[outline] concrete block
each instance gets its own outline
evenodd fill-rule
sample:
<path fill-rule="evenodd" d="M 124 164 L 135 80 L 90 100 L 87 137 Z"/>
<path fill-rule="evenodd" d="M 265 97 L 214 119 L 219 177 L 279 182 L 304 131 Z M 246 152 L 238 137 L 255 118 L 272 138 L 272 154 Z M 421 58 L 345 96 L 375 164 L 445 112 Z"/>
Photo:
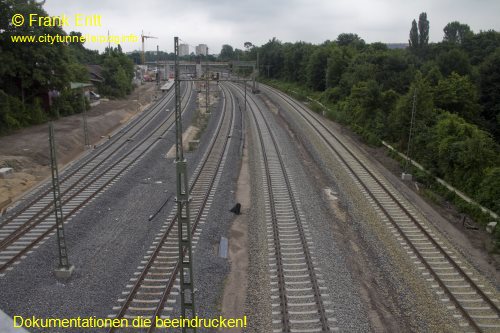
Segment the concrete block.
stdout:
<path fill-rule="evenodd" d="M 74 266 L 72 265 L 68 268 L 64 268 L 60 267 L 56 269 L 55 269 L 54 273 L 56 277 L 57 278 L 62 280 L 69 279 L 71 276 L 74 270 Z"/>
<path fill-rule="evenodd" d="M 197 149 L 199 145 L 200 141 L 198 140 L 192 140 L 190 141 L 189 142 L 189 149 L 190 151 L 193 150 Z"/>
<path fill-rule="evenodd" d="M 223 258 L 227 258 L 228 254 L 228 240 L 227 238 L 222 236 L 220 241 L 218 255 L 219 253 L 219 257 Z"/>
<path fill-rule="evenodd" d="M 408 173 L 404 173 L 404 171 L 401 176 L 401 179 L 404 181 L 412 181 L 412 175 Z"/>
<path fill-rule="evenodd" d="M 0 168 L 0 178 L 10 178 L 13 173 L 13 169 L 11 168 L 5 167 L 7 168 Z"/>
<path fill-rule="evenodd" d="M 493 233 L 496 227 L 497 223 L 498 222 L 493 221 L 491 222 L 489 222 L 486 227 L 486 231 L 491 234 L 492 233 Z"/>

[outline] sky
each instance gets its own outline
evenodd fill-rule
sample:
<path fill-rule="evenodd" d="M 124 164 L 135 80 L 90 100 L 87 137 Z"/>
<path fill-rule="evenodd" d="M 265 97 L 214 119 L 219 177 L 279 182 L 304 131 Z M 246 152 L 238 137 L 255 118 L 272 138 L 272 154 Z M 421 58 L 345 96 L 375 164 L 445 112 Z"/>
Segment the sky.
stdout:
<path fill-rule="evenodd" d="M 243 44 L 247 41 L 259 46 L 275 37 L 283 42 L 303 41 L 318 44 L 328 40 L 335 40 L 340 33 L 356 33 L 368 43 L 376 42 L 393 43 L 407 43 L 412 20 L 417 19 L 421 12 L 426 12 L 430 23 L 430 42 L 438 42 L 442 40 L 444 26 L 451 21 L 458 21 L 469 25 L 474 32 L 491 29 L 500 31 L 500 0 L 299 0 L 140 0 L 46 0 L 44 8 L 50 15 L 67 15 L 71 26 L 63 28 L 68 32 L 73 30 L 92 35 L 108 35 L 117 36 L 133 34 L 140 37 L 142 31 L 147 35 L 159 37 L 156 39 L 146 39 L 145 50 L 156 50 L 157 44 L 162 51 L 173 52 L 173 37 L 178 36 L 182 42 L 190 45 L 190 52 L 194 52 L 194 46 L 207 43 L 210 54 L 219 54 L 223 44 L 228 44 L 236 48 L 244 49 Z M 74 14 L 101 15 L 101 27 L 91 26 L 74 26 Z M 142 46 L 140 42 L 125 42 L 121 44 L 123 51 L 139 50 Z M 92 43 L 86 42 L 85 47 L 103 51 L 107 44 Z"/>

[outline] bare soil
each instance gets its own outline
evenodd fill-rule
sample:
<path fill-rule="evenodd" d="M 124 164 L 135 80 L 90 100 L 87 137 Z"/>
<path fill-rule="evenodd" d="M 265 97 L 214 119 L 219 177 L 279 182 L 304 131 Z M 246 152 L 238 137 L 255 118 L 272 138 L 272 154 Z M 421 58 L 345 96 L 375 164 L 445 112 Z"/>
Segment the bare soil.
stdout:
<path fill-rule="evenodd" d="M 15 171 L 8 179 L 0 179 L 0 211 L 19 198 L 27 191 L 49 176 L 50 170 L 48 128 L 47 123 L 22 129 L 11 134 L 0 137 L 0 167 L 11 167 Z M 89 139 L 92 146 L 105 139 L 112 132 L 148 107 L 155 97 L 155 83 L 145 83 L 134 90 L 131 95 L 124 99 L 114 100 L 102 99 L 100 104 L 90 109 L 87 113 L 87 117 L 89 133 Z M 84 153 L 83 117 L 81 113 L 56 120 L 54 124 L 58 165 L 60 169 Z"/>

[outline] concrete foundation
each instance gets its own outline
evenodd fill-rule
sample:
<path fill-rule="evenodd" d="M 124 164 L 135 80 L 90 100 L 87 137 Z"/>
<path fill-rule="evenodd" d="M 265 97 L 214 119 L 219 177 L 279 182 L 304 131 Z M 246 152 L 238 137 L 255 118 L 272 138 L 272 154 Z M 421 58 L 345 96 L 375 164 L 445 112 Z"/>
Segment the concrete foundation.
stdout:
<path fill-rule="evenodd" d="M 64 268 L 60 267 L 56 269 L 55 269 L 54 273 L 57 279 L 62 279 L 62 280 L 70 278 L 74 270 L 74 266 L 72 265 L 71 264 L 69 268 Z"/>
<path fill-rule="evenodd" d="M 412 181 L 412 174 L 406 173 L 402 173 L 401 178 L 404 181 Z"/>
<path fill-rule="evenodd" d="M 13 172 L 13 169 L 11 168 L 5 167 L 7 168 L 0 168 L 0 178 L 10 178 Z"/>
<path fill-rule="evenodd" d="M 190 151 L 197 149 L 199 145 L 200 141 L 198 140 L 191 140 L 190 142 L 189 140 L 189 145 L 188 147 Z"/>
<path fill-rule="evenodd" d="M 489 222 L 486 227 L 486 231 L 491 234 L 494 232 L 497 225 L 497 222 L 495 221 L 491 221 L 493 222 Z"/>

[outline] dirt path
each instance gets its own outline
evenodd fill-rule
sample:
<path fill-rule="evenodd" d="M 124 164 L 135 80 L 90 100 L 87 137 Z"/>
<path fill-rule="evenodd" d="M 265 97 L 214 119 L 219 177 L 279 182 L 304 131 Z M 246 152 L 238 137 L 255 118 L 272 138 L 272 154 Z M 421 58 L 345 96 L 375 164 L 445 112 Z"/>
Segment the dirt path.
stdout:
<path fill-rule="evenodd" d="M 47 123 L 23 129 L 9 135 L 0 137 L 0 167 L 11 167 L 15 171 L 10 178 L 0 180 L 0 211 L 48 176 L 50 175 L 49 160 L 48 127 Z M 132 94 L 125 99 L 117 100 L 101 100 L 100 104 L 90 109 L 87 113 L 90 143 L 94 145 L 131 118 L 146 109 L 153 100 L 155 93 L 155 83 L 147 83 L 136 88 Z M 62 118 L 54 122 L 58 163 L 60 168 L 77 158 L 84 152 L 83 141 L 83 122 L 82 113 Z"/>
<path fill-rule="evenodd" d="M 250 182 L 248 166 L 248 154 L 246 146 L 243 152 L 242 165 L 237 183 L 236 199 L 241 205 L 241 209 L 242 215 L 237 216 L 231 227 L 229 235 L 229 257 L 231 264 L 231 270 L 225 284 L 221 313 L 226 318 L 242 318 L 244 314 L 248 277 L 248 223 L 249 223 L 247 214 L 250 207 Z M 224 330 L 220 330 L 221 332 L 234 333 L 241 332 L 241 329 L 228 329 Z"/>

